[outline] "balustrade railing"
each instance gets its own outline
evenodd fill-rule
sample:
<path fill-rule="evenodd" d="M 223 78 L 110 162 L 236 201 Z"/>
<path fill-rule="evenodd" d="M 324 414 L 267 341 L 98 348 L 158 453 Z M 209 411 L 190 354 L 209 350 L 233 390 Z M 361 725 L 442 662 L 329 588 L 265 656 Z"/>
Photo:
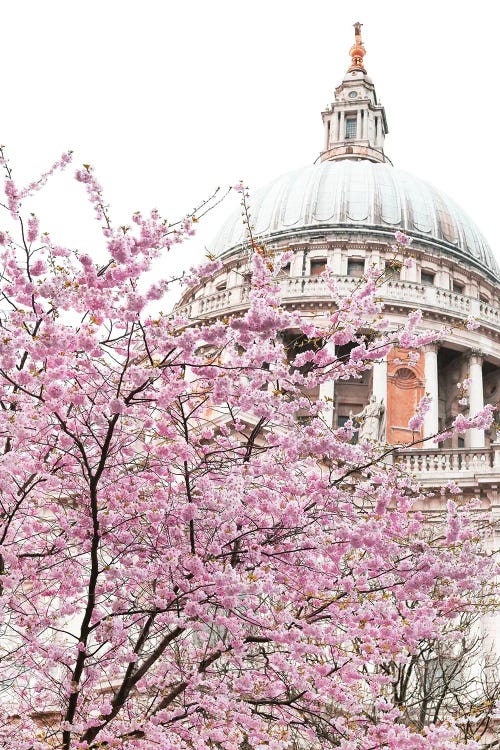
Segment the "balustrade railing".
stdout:
<path fill-rule="evenodd" d="M 469 448 L 445 449 L 414 449 L 397 452 L 395 456 L 395 462 L 408 473 L 418 475 L 435 475 L 438 480 L 445 475 L 459 474 L 464 472 L 477 473 L 490 472 L 495 463 L 496 451 L 497 447 L 475 449 Z"/>
<path fill-rule="evenodd" d="M 495 323 L 500 327 L 500 309 L 486 303 L 480 302 L 479 309 L 479 319 L 483 319 L 488 322 Z"/>
<path fill-rule="evenodd" d="M 435 307 L 440 310 L 456 312 L 461 315 L 466 317 L 480 311 L 474 310 L 474 304 L 475 300 L 464 295 L 428 285 L 411 282 L 390 279 L 381 286 L 381 297 L 405 302 L 409 302 L 418 306 Z"/>
<path fill-rule="evenodd" d="M 474 317 L 480 322 L 500 328 L 500 308 L 491 305 L 474 298 L 437 287 L 395 279 L 388 279 L 380 288 L 380 298 L 424 308 L 434 308 L 444 313 L 454 314 L 462 318 Z M 176 309 L 178 314 L 194 318 L 201 317 L 219 312 L 231 312 L 245 307 L 248 303 L 250 291 L 250 284 L 242 284 L 198 298 Z M 330 293 L 322 276 L 296 276 L 279 278 L 283 302 L 302 298 L 329 297 Z M 351 294 L 356 285 L 360 283 L 360 279 L 352 276 L 335 276 L 337 287 L 346 294 Z"/>

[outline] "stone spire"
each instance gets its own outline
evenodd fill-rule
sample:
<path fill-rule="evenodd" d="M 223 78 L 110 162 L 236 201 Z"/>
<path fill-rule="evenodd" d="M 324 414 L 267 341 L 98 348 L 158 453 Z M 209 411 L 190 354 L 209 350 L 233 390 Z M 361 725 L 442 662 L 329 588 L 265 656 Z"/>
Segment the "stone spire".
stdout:
<path fill-rule="evenodd" d="M 354 23 L 355 41 L 350 49 L 351 63 L 341 83 L 335 90 L 335 100 L 322 114 L 325 131 L 325 149 L 320 155 L 320 160 L 353 159 L 365 159 L 375 162 L 391 162 L 384 154 L 384 140 L 388 129 L 384 107 L 378 102 L 374 85 L 364 66 L 364 57 L 366 52 L 361 35 L 361 22 Z"/>

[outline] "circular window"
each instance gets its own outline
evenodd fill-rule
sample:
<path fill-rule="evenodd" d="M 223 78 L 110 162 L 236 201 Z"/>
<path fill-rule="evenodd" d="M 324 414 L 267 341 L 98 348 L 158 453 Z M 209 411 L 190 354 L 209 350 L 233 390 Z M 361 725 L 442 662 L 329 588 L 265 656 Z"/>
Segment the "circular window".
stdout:
<path fill-rule="evenodd" d="M 352 90 L 349 94 L 349 98 L 353 99 L 357 98 L 357 92 L 353 91 Z"/>

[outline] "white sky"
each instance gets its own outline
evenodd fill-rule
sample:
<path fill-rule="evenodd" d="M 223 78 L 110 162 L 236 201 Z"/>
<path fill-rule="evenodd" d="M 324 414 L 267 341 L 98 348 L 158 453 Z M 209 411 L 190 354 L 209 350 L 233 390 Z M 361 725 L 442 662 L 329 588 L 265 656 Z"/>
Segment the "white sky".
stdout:
<path fill-rule="evenodd" d="M 347 69 L 354 21 L 362 21 L 367 68 L 387 113 L 389 128 L 385 151 L 394 163 L 449 193 L 474 219 L 500 257 L 500 243 L 497 239 L 500 114 L 495 20 L 500 20 L 496 0 L 345 1 L 325 0 L 183 0 L 16 0 L 2 3 L 0 142 L 6 145 L 20 184 L 34 177 L 68 147 L 74 149 L 76 163 L 92 162 L 119 223 L 128 223 L 131 212 L 156 206 L 170 218 L 180 217 L 218 186 L 234 185 L 241 177 L 253 190 L 282 173 L 314 162 L 324 142 L 320 113 Z M 98 237 L 81 226 L 88 214 L 76 208 L 81 187 L 66 178 L 55 183 L 37 212 L 53 237 L 82 247 Z M 227 214 L 239 205 L 235 194 L 199 228 L 198 239 L 166 261 L 164 270 L 178 270 L 197 260 Z"/>

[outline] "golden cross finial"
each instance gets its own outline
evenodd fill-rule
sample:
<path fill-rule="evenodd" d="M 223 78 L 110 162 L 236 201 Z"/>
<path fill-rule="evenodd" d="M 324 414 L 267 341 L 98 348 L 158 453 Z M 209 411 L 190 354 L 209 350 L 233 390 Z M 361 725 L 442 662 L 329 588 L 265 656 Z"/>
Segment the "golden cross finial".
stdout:
<path fill-rule="evenodd" d="M 363 64 L 363 59 L 366 52 L 363 45 L 361 34 L 361 28 L 362 24 L 359 22 L 354 23 L 355 37 L 355 42 L 349 51 L 352 61 L 350 67 L 348 68 L 348 72 L 353 71 L 360 71 L 366 74 L 366 71 Z"/>

